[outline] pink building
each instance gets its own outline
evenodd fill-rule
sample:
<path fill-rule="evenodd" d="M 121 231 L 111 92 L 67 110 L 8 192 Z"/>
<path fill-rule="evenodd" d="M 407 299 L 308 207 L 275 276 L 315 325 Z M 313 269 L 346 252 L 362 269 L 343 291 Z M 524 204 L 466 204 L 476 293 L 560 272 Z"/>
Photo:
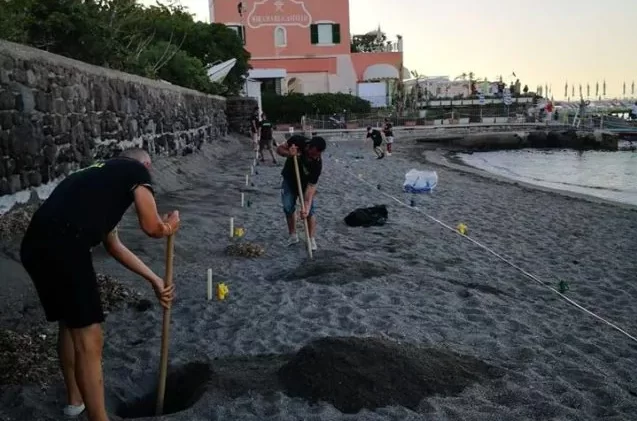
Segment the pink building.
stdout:
<path fill-rule="evenodd" d="M 224 24 L 234 29 L 242 39 L 247 49 L 252 54 L 250 78 L 262 81 L 262 90 L 280 93 L 294 92 L 307 94 L 314 93 L 339 92 L 356 94 L 381 105 L 382 99 L 388 97 L 388 81 L 400 79 L 403 66 L 402 38 L 395 42 L 389 42 L 377 51 L 352 53 L 350 45 L 351 38 L 349 16 L 349 0 L 247 0 L 241 1 L 219 0 L 209 0 L 211 21 Z"/>

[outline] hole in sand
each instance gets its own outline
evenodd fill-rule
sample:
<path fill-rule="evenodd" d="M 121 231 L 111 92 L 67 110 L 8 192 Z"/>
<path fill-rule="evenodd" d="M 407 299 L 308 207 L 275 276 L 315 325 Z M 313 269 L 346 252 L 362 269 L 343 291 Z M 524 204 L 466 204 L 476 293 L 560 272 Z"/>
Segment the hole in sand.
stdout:
<path fill-rule="evenodd" d="M 304 280 L 311 283 L 327 285 L 339 285 L 354 282 L 358 282 L 380 277 L 392 275 L 396 274 L 400 272 L 400 268 L 378 261 L 370 261 L 352 258 L 352 256 L 325 253 L 325 254 L 310 261 L 304 263 L 295 269 L 284 273 L 278 273 L 270 276 L 270 280 L 278 280 L 293 281 Z"/>
<path fill-rule="evenodd" d="M 194 405 L 204 394 L 212 377 L 212 371 L 209 364 L 200 362 L 196 362 L 169 369 L 167 377 L 165 394 L 163 415 L 171 414 L 186 410 Z M 156 416 L 157 389 L 157 382 L 154 382 L 152 390 L 143 396 L 130 402 L 123 402 L 117 409 L 115 414 L 122 418 L 127 419 L 146 417 Z"/>
<path fill-rule="evenodd" d="M 503 370 L 485 363 L 473 357 L 457 354 L 449 350 L 422 347 L 370 338 L 334 338 L 320 339 L 305 346 L 286 364 L 278 372 L 279 378 L 288 396 L 304 398 L 312 402 L 326 401 L 345 413 L 355 413 L 364 408 L 374 409 L 398 404 L 417 411 L 422 399 L 431 395 L 456 395 L 472 383 L 499 377 L 503 374 Z"/>

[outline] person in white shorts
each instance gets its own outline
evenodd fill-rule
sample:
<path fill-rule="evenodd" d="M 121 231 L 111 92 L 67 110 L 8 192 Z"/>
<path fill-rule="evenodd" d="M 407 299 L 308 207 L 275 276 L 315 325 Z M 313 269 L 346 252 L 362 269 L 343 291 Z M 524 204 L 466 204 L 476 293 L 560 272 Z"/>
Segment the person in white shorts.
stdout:
<path fill-rule="evenodd" d="M 387 156 L 391 156 L 392 152 L 392 145 L 394 140 L 393 137 L 393 126 L 391 122 L 390 122 L 388 118 L 385 118 L 385 123 L 383 127 L 383 134 L 385 135 L 386 147 L 387 153 L 386 154 Z"/>

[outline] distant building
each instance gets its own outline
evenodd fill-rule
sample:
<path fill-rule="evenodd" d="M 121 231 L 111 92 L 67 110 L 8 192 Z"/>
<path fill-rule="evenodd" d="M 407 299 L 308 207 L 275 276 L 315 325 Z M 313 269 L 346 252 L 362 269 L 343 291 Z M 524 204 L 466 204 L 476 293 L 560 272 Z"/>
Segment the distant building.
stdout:
<path fill-rule="evenodd" d="M 222 23 L 235 30 L 252 56 L 250 63 L 253 67 L 249 75 L 250 79 L 260 81 L 262 91 L 282 94 L 293 92 L 308 94 L 333 92 L 351 93 L 373 101 L 379 105 L 387 105 L 391 82 L 402 79 L 403 62 L 402 41 L 400 36 L 396 42 L 385 42 L 382 47 L 370 52 L 351 52 L 349 0 L 246 0 L 242 1 L 220 0 L 209 0 L 211 22 Z"/>

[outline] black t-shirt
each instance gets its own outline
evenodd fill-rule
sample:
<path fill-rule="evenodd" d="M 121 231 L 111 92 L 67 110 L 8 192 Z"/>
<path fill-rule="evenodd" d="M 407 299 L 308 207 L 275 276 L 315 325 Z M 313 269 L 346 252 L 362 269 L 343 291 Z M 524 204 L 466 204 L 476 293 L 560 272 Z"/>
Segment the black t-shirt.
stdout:
<path fill-rule="evenodd" d="M 384 126 L 383 131 L 386 137 L 387 136 L 393 136 L 393 126 L 390 122 L 386 122 Z"/>
<path fill-rule="evenodd" d="M 273 128 L 272 123 L 267 120 L 262 120 L 260 123 L 260 136 L 261 140 L 272 140 L 273 134 Z"/>
<path fill-rule="evenodd" d="M 299 167 L 299 171 L 302 188 L 304 191 L 308 184 L 317 184 L 322 170 L 322 163 L 321 159 L 315 160 L 310 159 L 306 156 L 305 151 L 306 145 L 309 143 L 310 139 L 301 135 L 293 135 L 287 141 L 288 146 L 296 145 L 301 154 L 297 159 Z M 292 157 L 288 157 L 281 173 L 285 181 L 296 191 L 297 190 L 297 185 L 293 159 Z"/>
<path fill-rule="evenodd" d="M 91 247 L 100 243 L 108 233 L 112 231 L 117 225 L 126 211 L 134 201 L 134 196 L 133 192 L 136 187 L 142 185 L 152 190 L 150 173 L 143 164 L 130 158 L 121 157 L 103 161 L 99 161 L 90 166 L 69 175 L 58 185 L 37 211 L 33 218 L 36 224 L 43 227 L 49 225 L 52 230 L 57 226 L 66 225 L 72 227 L 73 235 L 79 236 L 80 241 Z"/>
<path fill-rule="evenodd" d="M 375 129 L 371 129 L 373 130 L 369 133 L 367 133 L 367 138 L 371 138 L 372 139 L 374 144 L 376 145 L 382 143 L 382 136 L 379 130 Z"/>

